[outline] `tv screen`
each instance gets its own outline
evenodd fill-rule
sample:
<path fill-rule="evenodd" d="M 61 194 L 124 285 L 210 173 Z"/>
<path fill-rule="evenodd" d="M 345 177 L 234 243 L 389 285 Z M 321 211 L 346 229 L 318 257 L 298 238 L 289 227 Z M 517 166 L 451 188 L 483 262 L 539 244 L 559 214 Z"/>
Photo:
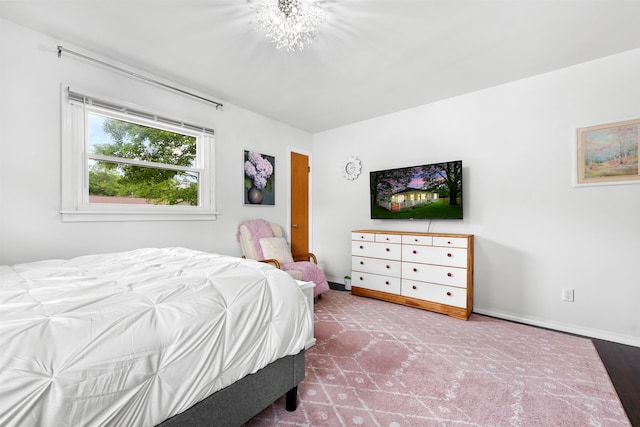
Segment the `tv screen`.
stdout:
<path fill-rule="evenodd" d="M 370 172 L 370 193 L 371 219 L 463 219 L 462 176 L 462 161 L 445 162 Z"/>

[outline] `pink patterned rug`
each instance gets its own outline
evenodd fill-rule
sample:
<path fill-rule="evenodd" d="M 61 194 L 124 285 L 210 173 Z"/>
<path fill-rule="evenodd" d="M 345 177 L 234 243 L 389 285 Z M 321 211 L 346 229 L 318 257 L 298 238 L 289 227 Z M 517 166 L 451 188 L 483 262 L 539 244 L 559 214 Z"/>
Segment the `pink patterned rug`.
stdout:
<path fill-rule="evenodd" d="M 307 376 L 299 388 L 299 403 L 297 411 L 288 413 L 282 398 L 250 421 L 247 426 L 468 426 L 631 426 L 591 340 L 474 314 L 467 322 L 439 314 L 330 290 L 315 305 L 315 335 L 318 343 L 307 351 Z"/>

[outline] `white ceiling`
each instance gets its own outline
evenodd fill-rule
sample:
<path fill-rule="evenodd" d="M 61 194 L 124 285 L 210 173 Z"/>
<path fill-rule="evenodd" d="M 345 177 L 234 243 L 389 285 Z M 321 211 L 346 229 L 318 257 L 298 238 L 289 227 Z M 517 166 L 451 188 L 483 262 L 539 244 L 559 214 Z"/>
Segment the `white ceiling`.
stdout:
<path fill-rule="evenodd" d="M 65 42 L 186 86 L 309 132 L 313 133 L 558 69 L 579 63 L 640 47 L 640 0 L 321 0 L 316 3 L 327 12 L 328 17 L 314 43 L 302 52 L 290 53 L 279 50 L 254 28 L 249 0 L 0 0 L 0 17 L 51 35 L 61 44 Z"/>

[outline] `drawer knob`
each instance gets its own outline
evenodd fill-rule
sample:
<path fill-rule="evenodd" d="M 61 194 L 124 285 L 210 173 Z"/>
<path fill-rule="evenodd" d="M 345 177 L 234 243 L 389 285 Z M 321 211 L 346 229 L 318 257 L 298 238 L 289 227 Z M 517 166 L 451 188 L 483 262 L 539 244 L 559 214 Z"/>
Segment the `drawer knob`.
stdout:
<path fill-rule="evenodd" d="M 413 284 L 412 289 L 416 290 L 417 288 L 418 287 L 414 285 Z"/>
<path fill-rule="evenodd" d="M 364 262 L 362 261 L 360 261 L 360 265 L 364 265 Z"/>
<path fill-rule="evenodd" d="M 448 278 L 449 277 L 452 277 L 452 273 L 448 272 L 450 273 L 447 273 Z"/>
<path fill-rule="evenodd" d="M 453 254 L 449 253 L 448 252 L 447 257 L 452 257 L 452 255 Z"/>
<path fill-rule="evenodd" d="M 420 241 L 416 238 L 413 240 L 416 242 Z"/>
<path fill-rule="evenodd" d="M 447 292 L 447 296 L 451 296 L 452 295 L 451 292 Z"/>
<path fill-rule="evenodd" d="M 358 279 L 362 281 L 363 279 L 363 277 L 361 277 Z"/>
<path fill-rule="evenodd" d="M 385 284 L 388 285 L 390 284 L 389 281 L 385 281 Z"/>
<path fill-rule="evenodd" d="M 360 245 L 360 249 L 363 249 L 363 247 L 364 246 Z"/>
<path fill-rule="evenodd" d="M 412 251 L 413 254 L 417 254 L 417 251 L 415 250 Z"/>
<path fill-rule="evenodd" d="M 417 272 L 417 268 L 413 268 L 413 271 L 416 272 Z"/>
<path fill-rule="evenodd" d="M 384 249 L 388 252 L 390 251 L 390 248 L 388 248 Z"/>
<path fill-rule="evenodd" d="M 453 243 L 451 241 L 447 241 L 447 245 L 448 243 L 449 245 Z"/>
<path fill-rule="evenodd" d="M 388 265 L 385 266 L 387 267 L 385 268 L 390 269 L 390 266 Z"/>
<path fill-rule="evenodd" d="M 389 239 L 390 238 L 386 237 L 385 240 L 389 241 Z"/>

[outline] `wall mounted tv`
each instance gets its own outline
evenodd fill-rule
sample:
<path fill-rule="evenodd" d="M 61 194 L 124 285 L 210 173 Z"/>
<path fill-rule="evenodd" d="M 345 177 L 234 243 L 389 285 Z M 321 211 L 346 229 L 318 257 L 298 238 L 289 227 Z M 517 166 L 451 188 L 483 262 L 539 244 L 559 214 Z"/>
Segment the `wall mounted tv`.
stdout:
<path fill-rule="evenodd" d="M 445 162 L 370 172 L 370 195 L 371 219 L 463 219 L 462 176 L 462 161 Z"/>

